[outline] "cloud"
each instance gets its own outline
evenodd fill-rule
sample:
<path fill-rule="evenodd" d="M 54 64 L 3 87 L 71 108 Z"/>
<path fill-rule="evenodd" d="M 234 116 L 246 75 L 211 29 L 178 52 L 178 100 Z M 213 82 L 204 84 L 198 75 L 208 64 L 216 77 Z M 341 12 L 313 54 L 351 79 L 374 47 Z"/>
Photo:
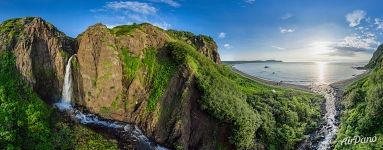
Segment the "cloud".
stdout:
<path fill-rule="evenodd" d="M 127 23 L 115 24 L 105 24 L 107 27 L 108 28 L 110 29 L 115 27 L 118 26 L 130 24 L 133 24 L 130 22 L 125 22 Z"/>
<path fill-rule="evenodd" d="M 277 46 L 270 46 L 273 48 L 280 50 L 285 50 L 285 48 Z"/>
<path fill-rule="evenodd" d="M 155 22 L 151 24 L 153 24 L 153 25 L 161 28 L 166 30 L 170 28 L 171 26 L 172 25 L 166 22 Z"/>
<path fill-rule="evenodd" d="M 161 28 L 166 29 L 170 28 L 172 26 L 156 12 L 160 11 L 150 3 L 134 1 L 113 1 L 111 2 L 106 2 L 102 8 L 93 9 L 89 10 L 96 15 L 93 17 L 95 17 L 102 22 L 107 25 L 108 28 L 112 28 L 116 26 L 137 23 L 150 23 Z M 174 0 L 152 0 L 158 2 L 166 3 L 170 5 L 177 6 Z"/>
<path fill-rule="evenodd" d="M 229 49 L 233 47 L 229 44 L 227 43 L 223 45 L 225 47 L 223 48 Z"/>
<path fill-rule="evenodd" d="M 290 18 L 294 16 L 290 13 L 287 13 L 285 14 L 284 15 L 280 17 L 280 19 L 285 20 L 289 19 Z"/>
<path fill-rule="evenodd" d="M 377 25 L 376 29 L 383 29 L 383 20 L 378 18 L 375 18 L 375 23 L 373 24 Z"/>
<path fill-rule="evenodd" d="M 155 14 L 157 11 L 158 10 L 154 7 L 150 5 L 152 4 L 142 2 L 130 1 L 118 1 L 120 2 L 115 1 L 113 2 L 107 2 L 105 7 L 108 9 L 111 9 L 117 11 L 121 10 L 126 11 L 131 11 L 136 13 L 149 14 Z"/>
<path fill-rule="evenodd" d="M 345 16 L 347 21 L 348 22 L 350 27 L 354 27 L 359 25 L 361 21 L 361 20 L 365 18 L 366 14 L 363 10 L 354 10 L 353 12 L 349 13 Z"/>
<path fill-rule="evenodd" d="M 181 6 L 181 4 L 174 0 L 151 0 L 151 1 L 160 3 L 164 3 L 169 5 L 173 7 L 177 7 L 176 8 Z"/>
<path fill-rule="evenodd" d="M 325 55 L 336 56 L 346 56 L 350 57 L 355 55 L 356 53 L 361 52 L 368 52 L 373 51 L 375 47 L 379 44 L 375 35 L 371 33 L 368 33 L 362 36 L 356 34 L 349 36 L 347 36 L 341 41 L 332 45 L 332 51 L 328 53 L 325 53 Z"/>
<path fill-rule="evenodd" d="M 280 33 L 284 34 L 285 33 L 290 33 L 295 32 L 295 29 L 289 28 L 280 28 Z"/>
<path fill-rule="evenodd" d="M 244 0 L 245 3 L 252 4 L 256 1 L 254 0 Z"/>
<path fill-rule="evenodd" d="M 226 37 L 226 33 L 224 32 L 220 32 L 218 35 L 218 37 L 222 39 Z"/>

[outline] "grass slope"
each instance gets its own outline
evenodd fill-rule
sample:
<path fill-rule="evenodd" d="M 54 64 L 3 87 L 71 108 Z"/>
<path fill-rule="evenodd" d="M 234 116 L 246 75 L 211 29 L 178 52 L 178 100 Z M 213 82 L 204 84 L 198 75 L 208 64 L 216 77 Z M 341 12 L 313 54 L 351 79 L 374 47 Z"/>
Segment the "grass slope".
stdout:
<path fill-rule="evenodd" d="M 356 82 L 349 86 L 345 92 L 345 95 L 342 102 L 344 109 L 341 115 L 341 122 L 340 129 L 338 133 L 335 145 L 335 149 L 365 150 L 366 149 L 382 149 L 383 147 L 383 77 L 383 71 L 380 65 L 382 63 L 382 59 L 374 59 L 379 61 L 373 62 L 374 66 L 369 66 L 373 68 L 372 72 L 366 77 Z M 364 137 L 374 137 L 375 135 L 377 139 L 376 142 L 361 143 L 360 139 Z M 348 138 L 352 139 L 357 136 L 359 136 L 359 143 L 355 144 L 351 140 L 350 144 L 345 144 L 347 140 L 344 139 Z M 376 58 L 382 58 L 381 54 L 380 56 L 376 56 Z M 380 50 L 382 47 L 380 45 Z"/>
<path fill-rule="evenodd" d="M 321 97 L 300 91 L 288 89 L 272 87 L 267 86 L 245 78 L 238 75 L 225 66 L 215 63 L 197 51 L 195 46 L 192 41 L 196 37 L 193 33 L 173 30 L 165 31 L 171 38 L 163 48 L 158 48 L 151 47 L 144 49 L 144 56 L 136 56 L 130 52 L 127 48 L 121 49 L 120 57 L 124 65 L 124 73 L 125 77 L 129 82 L 137 78 L 149 88 L 150 92 L 147 109 L 149 112 L 153 112 L 162 97 L 171 77 L 175 75 L 180 65 L 186 65 L 195 75 L 199 89 L 203 94 L 202 98 L 199 102 L 201 107 L 213 116 L 223 122 L 231 124 L 233 128 L 230 140 L 238 149 L 243 149 L 266 146 L 269 149 L 294 149 L 297 143 L 304 138 L 304 135 L 315 129 L 320 118 L 320 107 L 323 101 Z M 133 25 L 118 26 L 110 30 L 117 36 L 127 36 L 135 30 L 141 30 L 142 25 L 133 24 Z M 212 38 L 205 36 L 201 36 L 208 42 L 213 45 L 214 42 Z M 171 55 L 169 56 L 159 56 L 162 50 Z"/>
<path fill-rule="evenodd" d="M 234 127 L 230 141 L 239 149 L 245 149 L 257 146 L 265 145 L 270 149 L 293 149 L 297 142 L 303 139 L 303 135 L 315 129 L 320 116 L 320 106 L 322 103 L 322 98 L 316 96 L 311 94 L 299 91 L 287 89 L 269 87 L 237 75 L 225 66 L 216 64 L 201 54 L 196 51 L 194 47 L 182 41 L 169 42 L 166 46 L 166 49 L 170 50 L 174 59 L 179 63 L 187 65 L 195 74 L 197 80 L 198 88 L 203 92 L 203 96 L 200 102 L 201 107 L 215 117 L 224 122 L 231 123 Z"/>

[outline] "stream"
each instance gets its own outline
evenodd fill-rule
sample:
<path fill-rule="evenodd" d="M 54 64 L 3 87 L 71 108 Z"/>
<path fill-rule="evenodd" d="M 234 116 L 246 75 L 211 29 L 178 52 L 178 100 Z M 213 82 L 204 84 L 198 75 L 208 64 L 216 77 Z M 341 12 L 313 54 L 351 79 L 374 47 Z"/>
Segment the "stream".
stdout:
<path fill-rule="evenodd" d="M 326 113 L 325 114 L 322 119 L 323 120 L 320 125 L 318 129 L 309 136 L 309 138 L 304 141 L 299 145 L 298 149 L 301 150 L 311 149 L 322 150 L 328 150 L 332 149 L 331 144 L 334 140 L 339 127 L 339 120 L 337 117 L 339 114 L 339 110 L 337 109 L 338 91 L 334 88 L 329 85 L 325 84 L 322 84 L 318 85 L 313 85 L 311 86 L 311 90 L 315 93 L 322 95 L 325 99 L 324 109 Z"/>

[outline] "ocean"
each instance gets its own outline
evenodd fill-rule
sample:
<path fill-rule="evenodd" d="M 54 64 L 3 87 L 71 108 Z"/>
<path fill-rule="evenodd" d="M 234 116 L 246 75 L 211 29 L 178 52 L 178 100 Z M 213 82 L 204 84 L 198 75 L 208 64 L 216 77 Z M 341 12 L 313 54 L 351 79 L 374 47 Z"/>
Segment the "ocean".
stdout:
<path fill-rule="evenodd" d="M 363 66 L 368 62 L 354 62 L 350 63 L 328 62 L 263 62 L 261 63 L 251 63 L 237 64 L 233 66 L 235 68 L 245 73 L 262 79 L 293 84 L 301 85 L 322 84 L 329 84 L 351 78 L 357 75 L 362 74 L 366 70 L 359 70 L 352 67 Z"/>

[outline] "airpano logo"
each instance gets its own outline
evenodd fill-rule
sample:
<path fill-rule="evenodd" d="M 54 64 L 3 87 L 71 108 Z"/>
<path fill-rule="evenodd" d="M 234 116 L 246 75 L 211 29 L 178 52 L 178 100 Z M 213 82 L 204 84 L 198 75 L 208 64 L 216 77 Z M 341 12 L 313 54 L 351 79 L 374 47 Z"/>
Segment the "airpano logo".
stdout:
<path fill-rule="evenodd" d="M 370 137 L 366 137 L 355 135 L 357 136 L 351 137 L 347 137 L 345 138 L 341 141 L 341 145 L 349 145 L 354 144 L 352 145 L 360 144 L 371 143 L 375 143 L 378 139 L 378 137 L 376 136 Z"/>

